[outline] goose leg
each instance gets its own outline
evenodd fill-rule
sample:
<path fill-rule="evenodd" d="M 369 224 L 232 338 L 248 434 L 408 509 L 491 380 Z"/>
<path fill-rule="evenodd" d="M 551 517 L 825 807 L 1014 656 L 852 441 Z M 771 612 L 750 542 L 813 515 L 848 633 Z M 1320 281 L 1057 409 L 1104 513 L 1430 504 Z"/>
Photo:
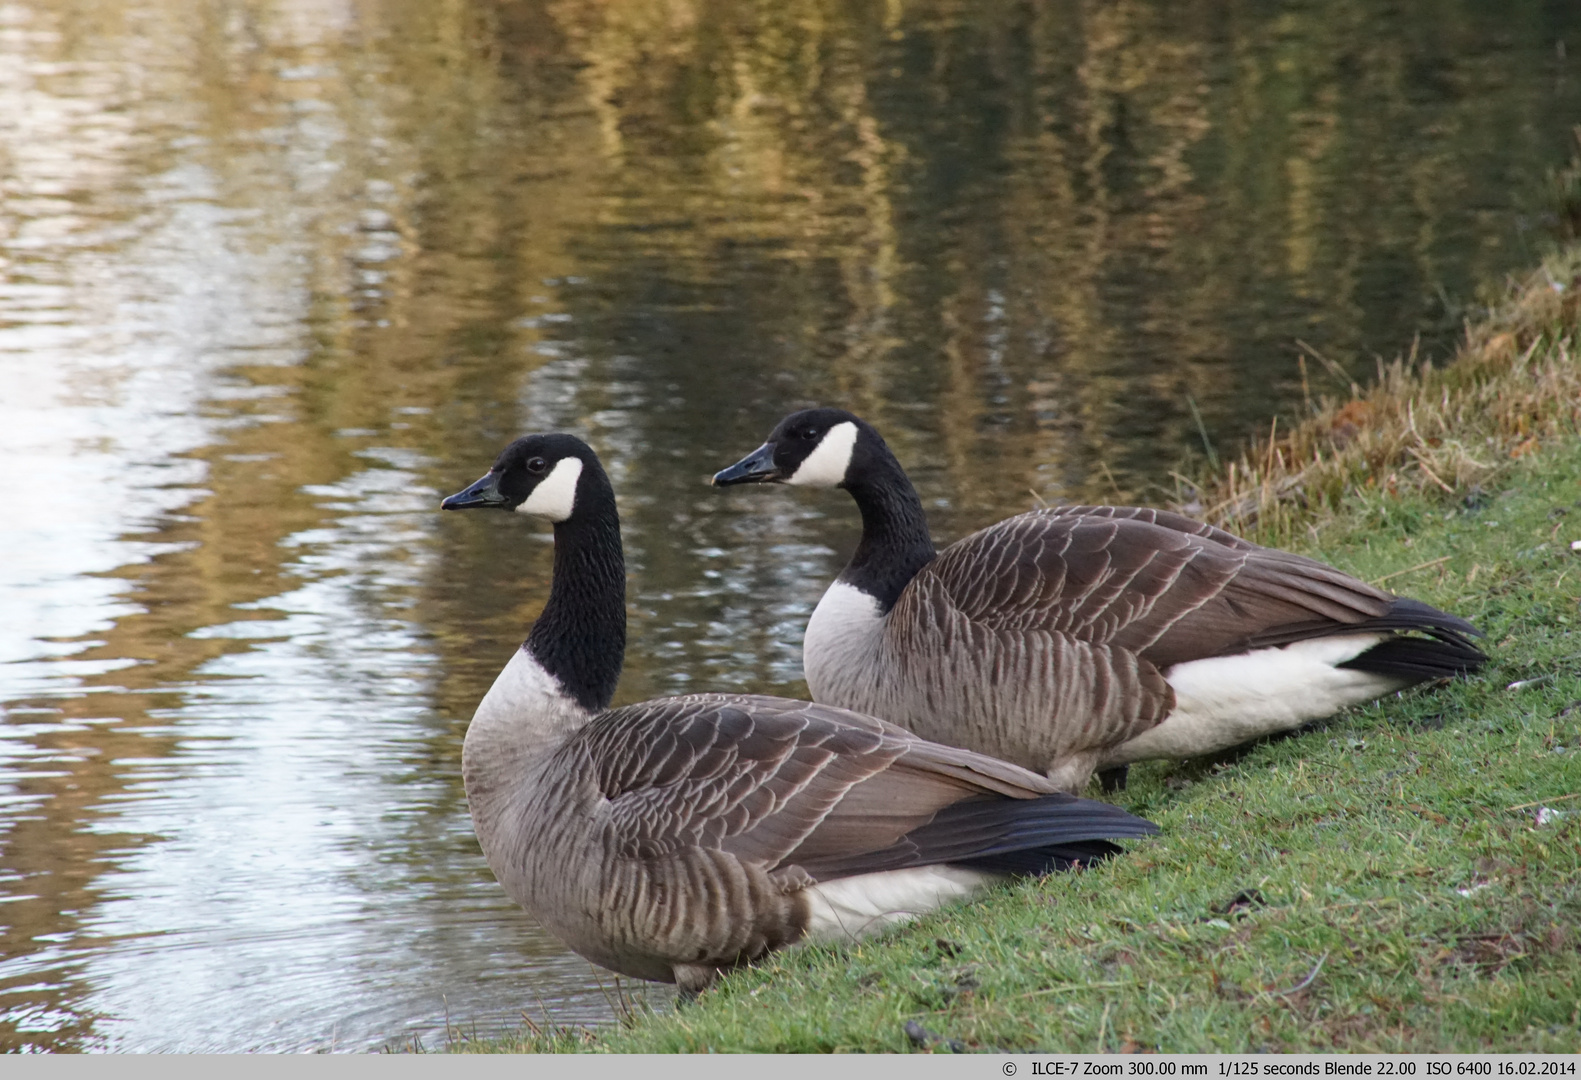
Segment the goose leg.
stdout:
<path fill-rule="evenodd" d="M 1100 783 L 1101 790 L 1106 794 L 1125 790 L 1127 783 L 1129 765 L 1123 764 L 1118 766 L 1099 770 L 1097 775 Z"/>
<path fill-rule="evenodd" d="M 694 1000 L 715 982 L 719 974 L 719 970 L 713 966 L 690 964 L 673 964 L 672 969 L 675 983 L 679 992 L 679 999 L 683 1002 L 689 1002 Z"/>

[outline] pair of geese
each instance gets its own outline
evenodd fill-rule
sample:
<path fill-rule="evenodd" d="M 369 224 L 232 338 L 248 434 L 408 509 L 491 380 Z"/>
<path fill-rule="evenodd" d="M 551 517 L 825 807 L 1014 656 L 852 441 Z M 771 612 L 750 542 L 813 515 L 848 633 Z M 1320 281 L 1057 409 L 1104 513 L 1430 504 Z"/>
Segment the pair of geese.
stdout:
<path fill-rule="evenodd" d="M 816 408 L 784 418 L 762 447 L 714 477 L 715 484 L 774 483 L 847 489 L 862 512 L 863 536 L 849 564 L 818 605 L 806 630 L 803 661 L 814 701 L 703 693 L 608 709 L 623 664 L 626 578 L 614 491 L 593 450 L 570 434 L 528 435 L 505 448 L 485 477 L 443 502 L 443 509 L 499 508 L 552 521 L 555 546 L 551 594 L 529 635 L 478 706 L 464 741 L 464 786 L 485 858 L 508 894 L 575 951 L 606 968 L 699 992 L 726 970 L 798 941 L 851 939 L 1018 875 L 1040 875 L 1117 853 L 1115 841 L 1157 832 L 1156 826 L 1107 803 L 1075 797 L 1094 773 L 1144 759 L 1196 756 L 1286 729 L 1418 682 L 1474 670 L 1484 661 L 1472 624 L 1417 601 L 1392 596 L 1319 562 L 1254 544 L 1179 515 L 1145 508 L 1061 507 L 1018 514 L 936 553 L 917 492 L 875 428 L 846 411 Z"/>

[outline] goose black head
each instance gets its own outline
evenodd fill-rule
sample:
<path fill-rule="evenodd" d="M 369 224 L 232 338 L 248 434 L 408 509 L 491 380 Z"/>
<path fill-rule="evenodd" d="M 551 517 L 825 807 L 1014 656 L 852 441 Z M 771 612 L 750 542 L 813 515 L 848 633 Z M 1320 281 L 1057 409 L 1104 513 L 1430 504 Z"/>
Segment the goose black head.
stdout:
<path fill-rule="evenodd" d="M 815 408 L 794 413 L 781 420 L 764 444 L 741 461 L 715 474 L 713 484 L 720 487 L 748 483 L 782 483 L 799 486 L 844 487 L 856 467 L 872 452 L 888 454 L 882 440 L 873 428 L 849 412 L 834 408 Z"/>
<path fill-rule="evenodd" d="M 576 509 L 579 491 L 585 484 L 584 477 L 602 476 L 602 471 L 591 448 L 574 436 L 564 434 L 527 435 L 514 441 L 503 450 L 487 474 L 465 489 L 443 500 L 440 508 L 450 510 L 494 508 L 531 515 L 557 523 L 568 520 Z"/>

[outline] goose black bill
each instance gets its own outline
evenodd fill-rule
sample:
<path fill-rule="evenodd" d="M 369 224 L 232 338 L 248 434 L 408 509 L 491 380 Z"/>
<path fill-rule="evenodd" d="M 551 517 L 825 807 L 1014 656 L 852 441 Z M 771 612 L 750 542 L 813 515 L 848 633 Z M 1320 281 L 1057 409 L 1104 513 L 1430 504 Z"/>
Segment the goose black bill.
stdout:
<path fill-rule="evenodd" d="M 490 472 L 463 490 L 444 499 L 441 504 L 441 510 L 456 510 L 478 508 L 505 508 L 507 500 L 499 489 L 500 474 L 491 470 Z"/>
<path fill-rule="evenodd" d="M 784 475 L 773 459 L 775 446 L 771 443 L 765 443 L 740 461 L 716 473 L 712 480 L 713 486 L 720 487 L 740 484 L 776 482 L 784 479 Z"/>

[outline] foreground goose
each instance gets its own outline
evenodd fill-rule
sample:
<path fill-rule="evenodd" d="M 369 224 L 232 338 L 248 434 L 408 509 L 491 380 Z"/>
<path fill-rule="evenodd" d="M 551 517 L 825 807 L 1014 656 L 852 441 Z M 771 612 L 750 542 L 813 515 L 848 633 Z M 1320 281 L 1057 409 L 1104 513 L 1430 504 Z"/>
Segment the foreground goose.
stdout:
<path fill-rule="evenodd" d="M 1063 790 L 1080 791 L 1093 772 L 1148 758 L 1180 758 L 1213 752 L 1307 722 L 1415 683 L 1474 670 L 1486 660 L 1467 638 L 1481 635 L 1469 622 L 1414 600 L 1397 598 L 1317 561 L 1257 545 L 1174 513 L 1141 508 L 1063 507 L 1026 512 L 984 529 L 936 554 L 917 492 L 875 428 L 848 412 L 823 407 L 782 419 L 763 446 L 713 478 L 716 485 L 771 482 L 848 489 L 860 509 L 864 528 L 855 554 L 814 611 L 804 637 L 804 668 L 813 699 L 885 718 L 932 740 L 962 746 L 1044 772 Z"/>
<path fill-rule="evenodd" d="M 607 711 L 622 665 L 625 635 L 624 564 L 615 496 L 595 454 L 580 440 L 564 434 L 522 437 L 505 449 L 486 476 L 441 504 L 446 509 L 497 508 L 553 521 L 556 551 L 550 595 L 540 617 L 476 710 L 464 741 L 464 781 L 475 829 L 490 867 L 511 897 L 579 954 L 621 973 L 700 991 L 721 971 L 797 941 L 849 938 L 939 906 L 1013 873 L 1042 873 L 1114 853 L 1112 840 L 1157 832 L 1156 827 L 1113 806 L 1059 794 L 1043 777 L 975 753 L 933 744 L 890 724 L 840 708 L 772 697 L 710 694 L 667 698 Z"/>

